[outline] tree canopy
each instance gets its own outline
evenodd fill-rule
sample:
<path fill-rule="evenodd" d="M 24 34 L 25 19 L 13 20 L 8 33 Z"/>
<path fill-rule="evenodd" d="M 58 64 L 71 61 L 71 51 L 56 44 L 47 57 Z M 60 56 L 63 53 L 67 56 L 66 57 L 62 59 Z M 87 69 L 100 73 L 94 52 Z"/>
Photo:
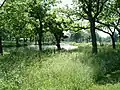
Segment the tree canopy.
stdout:
<path fill-rule="evenodd" d="M 120 8 L 119 4 L 119 0 L 73 0 L 72 8 L 67 5 L 65 7 L 61 8 L 57 7 L 57 5 L 58 1 L 54 0 L 4 0 L 0 7 L 0 31 L 1 41 L 3 37 L 10 38 L 15 38 L 16 40 L 16 44 L 19 44 L 19 39 L 22 38 L 33 38 L 37 37 L 39 46 L 39 50 L 42 50 L 42 42 L 44 37 L 43 33 L 50 32 L 53 34 L 56 39 L 56 44 L 60 50 L 60 41 L 64 38 L 65 38 L 63 31 L 67 31 L 70 30 L 76 32 L 80 32 L 80 34 L 76 33 L 75 36 L 79 36 L 78 38 L 82 36 L 83 33 L 81 32 L 83 29 L 86 30 L 90 29 L 89 32 L 88 38 L 91 38 L 92 44 L 92 49 L 93 53 L 97 53 L 97 47 L 96 30 L 99 30 L 112 36 L 111 40 L 114 36 L 113 32 L 117 30 L 119 33 L 120 31 L 120 27 L 119 29 L 120 23 L 120 16 L 119 18 L 120 12 L 119 13 Z M 110 33 L 106 31 L 105 27 L 109 28 Z M 114 27 L 114 30 L 110 30 L 113 29 Z M 61 3 L 60 1 L 59 4 Z M 1 46 L 2 48 L 2 43 Z"/>

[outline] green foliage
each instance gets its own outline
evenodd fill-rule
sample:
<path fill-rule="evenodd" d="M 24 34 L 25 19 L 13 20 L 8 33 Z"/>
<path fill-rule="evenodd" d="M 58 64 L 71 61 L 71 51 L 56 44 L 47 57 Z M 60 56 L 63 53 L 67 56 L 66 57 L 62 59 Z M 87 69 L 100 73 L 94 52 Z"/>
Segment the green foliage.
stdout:
<path fill-rule="evenodd" d="M 68 25 L 69 21 L 65 18 L 57 13 L 60 13 L 56 11 L 57 12 L 53 11 L 55 12 L 52 12 L 52 14 L 50 14 L 46 17 L 45 28 L 45 29 L 49 31 L 54 35 L 56 42 L 56 43 L 58 50 L 61 49 L 60 45 L 61 39 L 64 39 L 65 37 L 63 31 L 70 30 L 68 28 L 69 26 Z"/>
<path fill-rule="evenodd" d="M 79 50 L 67 51 L 58 51 L 60 52 L 50 50 L 42 52 L 35 51 L 21 48 L 13 50 L 11 50 L 3 56 L 0 56 L 0 89 L 5 90 L 45 90 L 49 89 L 54 90 L 97 90 L 97 89 L 102 90 L 116 90 L 119 85 L 120 79 L 119 74 L 120 76 L 120 60 L 119 56 L 120 50 L 112 50 L 109 46 L 98 47 L 100 52 L 96 55 L 90 53 L 91 43 L 86 44 L 73 43 L 79 47 Z M 43 40 L 44 44 L 49 43 L 54 43 L 55 39 L 58 47 L 60 44 L 60 40 L 65 37 L 63 31 L 65 31 L 73 29 L 76 33 L 74 33 L 73 37 L 76 41 L 81 38 L 84 39 L 90 39 L 90 32 L 94 37 L 91 38 L 94 39 L 92 44 L 95 48 L 95 41 L 96 43 L 95 34 L 95 25 L 92 26 L 97 20 L 102 20 L 104 24 L 107 24 L 109 28 L 113 27 L 119 31 L 119 18 L 120 13 L 119 0 L 74 0 L 74 4 L 73 10 L 67 6 L 63 8 L 58 9 L 58 8 L 53 9 L 55 5 L 56 0 L 8 0 L 4 7 L 0 8 L 0 37 L 6 40 L 6 39 L 11 40 L 13 37 L 18 39 L 22 37 L 25 38 L 31 38 L 39 36 L 39 42 Z M 3 46 L 14 46 L 15 42 L 12 43 L 3 41 Z M 86 29 L 90 28 L 88 25 L 91 25 L 91 31 L 92 32 L 86 31 L 86 33 L 79 30 Z M 84 19 L 89 20 L 90 24 L 87 22 L 87 25 L 83 25 L 82 20 Z M 96 34 L 99 41 L 100 39 L 99 34 Z M 104 27 L 104 25 L 97 25 L 100 27 Z M 114 37 L 118 37 L 115 34 Z M 116 85 L 110 85 L 114 83 Z M 109 36 L 108 39 L 109 41 Z"/>
<path fill-rule="evenodd" d="M 49 44 L 47 45 L 51 44 L 49 45 L 54 44 L 55 44 L 55 39 L 54 35 L 50 32 L 49 31 L 44 33 L 43 34 L 43 41 L 44 43 L 42 44 Z"/>
<path fill-rule="evenodd" d="M 39 2 L 36 2 L 38 1 L 34 0 L 31 2 L 30 3 L 29 7 L 30 11 L 29 9 L 30 17 L 34 17 L 36 19 L 40 19 L 42 21 L 46 15 L 47 10 L 47 8 L 48 10 L 47 5 L 49 5 L 44 2 L 45 3 L 40 3 L 43 1 Z"/>
<path fill-rule="evenodd" d="M 28 23 L 27 13 L 24 12 L 26 8 L 24 7 L 26 6 L 24 2 L 20 1 L 18 2 L 16 1 L 12 2 L 10 1 L 6 3 L 3 10 L 4 14 L 4 19 L 5 21 L 4 22 L 5 26 L 9 32 L 8 34 L 9 38 L 16 37 L 14 38 L 19 38 L 24 36 L 26 35 L 22 35 L 26 33 L 25 31 L 26 23 Z"/>
<path fill-rule="evenodd" d="M 83 64 L 79 61 L 79 58 L 75 57 L 79 55 L 79 53 L 70 53 L 66 52 L 59 54 L 53 55 L 49 53 L 49 55 L 48 55 L 45 53 L 40 53 L 35 51 L 31 51 L 26 49 L 24 50 L 21 49 L 17 51 L 11 51 L 11 54 L 3 57 L 0 57 L 1 58 L 0 60 L 1 66 L 0 64 L 1 72 L 0 70 L 1 75 L 0 80 L 0 88 L 3 89 L 11 89 L 20 90 L 18 89 L 24 90 L 28 89 L 35 90 L 40 89 L 44 90 L 48 89 L 63 90 L 72 90 L 76 89 L 85 90 L 89 88 L 92 84 L 92 68 Z"/>
<path fill-rule="evenodd" d="M 30 89 L 34 90 L 38 89 L 47 90 L 45 89 L 66 90 L 72 90 L 76 89 L 85 90 L 92 90 L 100 88 L 99 90 L 112 90 L 113 87 L 117 90 L 116 86 L 120 86 L 119 85 L 119 69 L 120 62 L 119 59 L 119 50 L 113 50 L 110 48 L 105 46 L 105 47 L 99 49 L 99 51 L 98 55 L 94 55 L 90 53 L 90 44 L 84 45 L 86 44 L 77 44 L 79 47 L 79 49 L 74 51 L 65 52 L 61 52 L 54 54 L 48 51 L 49 52 L 39 52 L 31 50 L 25 49 L 11 50 L 10 54 L 3 56 L 5 57 L 0 56 L 0 83 L 0 88 L 8 90 L 11 89 L 19 90 L 19 89 L 23 90 Z M 100 85 L 98 84 L 107 84 L 105 85 Z M 115 84 L 115 86 L 111 85 L 111 84 Z M 118 83 L 118 84 L 116 84 L 114 83 Z"/>
<path fill-rule="evenodd" d="M 46 25 L 48 29 L 49 29 L 51 33 L 58 35 L 58 37 L 62 37 L 63 35 L 63 29 L 62 25 L 63 23 L 61 17 L 60 19 L 56 18 L 56 14 L 52 14 L 54 15 L 50 15 L 47 19 L 49 21 L 46 21 Z M 58 20 L 57 21 L 57 19 L 58 19 Z"/>

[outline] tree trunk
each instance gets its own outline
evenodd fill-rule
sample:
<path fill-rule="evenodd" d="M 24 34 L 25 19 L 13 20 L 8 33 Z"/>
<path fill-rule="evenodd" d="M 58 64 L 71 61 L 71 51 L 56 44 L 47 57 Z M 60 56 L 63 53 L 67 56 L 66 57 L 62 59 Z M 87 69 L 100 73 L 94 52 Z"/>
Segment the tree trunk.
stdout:
<path fill-rule="evenodd" d="M 19 38 L 16 38 L 16 47 L 19 47 L 20 46 L 19 42 Z"/>
<path fill-rule="evenodd" d="M 89 20 L 90 22 L 90 29 L 92 41 L 92 52 L 96 54 L 97 52 L 97 43 L 96 39 L 95 26 L 95 19 L 91 19 Z"/>
<path fill-rule="evenodd" d="M 117 34 L 119 34 L 118 39 L 118 43 L 120 49 L 120 32 Z"/>
<path fill-rule="evenodd" d="M 39 32 L 39 38 L 38 43 L 40 52 L 42 49 L 42 43 L 41 34 Z"/>
<path fill-rule="evenodd" d="M 30 37 L 30 42 L 32 42 L 32 37 Z"/>
<path fill-rule="evenodd" d="M 56 45 L 58 50 L 61 50 L 60 41 L 61 40 L 58 40 Z"/>
<path fill-rule="evenodd" d="M 115 40 L 113 35 L 110 35 L 111 37 L 113 49 L 116 49 Z"/>
<path fill-rule="evenodd" d="M 2 42 L 2 37 L 0 35 L 0 54 L 3 55 L 3 51 Z"/>
<path fill-rule="evenodd" d="M 55 34 L 54 34 L 56 41 L 57 50 L 61 50 L 60 41 L 61 38 L 59 37 Z"/>
<path fill-rule="evenodd" d="M 28 45 L 27 44 L 27 38 L 24 38 L 24 46 Z"/>
<path fill-rule="evenodd" d="M 38 32 L 39 37 L 38 42 L 40 52 L 42 49 L 42 31 L 43 25 L 42 27 L 42 22 L 40 20 L 40 30 Z"/>

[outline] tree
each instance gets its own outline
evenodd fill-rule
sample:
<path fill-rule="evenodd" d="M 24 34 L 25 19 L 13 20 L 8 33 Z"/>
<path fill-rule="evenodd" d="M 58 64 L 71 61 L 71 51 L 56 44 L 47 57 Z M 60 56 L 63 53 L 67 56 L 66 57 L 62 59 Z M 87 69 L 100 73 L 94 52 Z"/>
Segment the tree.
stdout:
<path fill-rule="evenodd" d="M 110 35 L 112 42 L 113 49 L 116 49 L 115 40 L 116 42 L 115 37 L 115 33 L 116 35 L 115 31 L 115 27 L 113 31 L 112 28 L 109 26 L 107 27 L 105 26 L 101 28 L 97 28 L 96 26 L 96 29 L 105 33 L 109 35 Z"/>
<path fill-rule="evenodd" d="M 62 38 L 65 38 L 63 31 L 68 30 L 67 24 L 70 22 L 66 19 L 65 21 L 65 18 L 61 16 L 58 15 L 58 18 L 57 15 L 54 11 L 51 15 L 50 13 L 49 16 L 45 19 L 47 19 L 46 22 L 46 29 L 48 29 L 54 36 L 56 40 L 56 45 L 58 50 L 61 50 L 60 43 Z"/>
<path fill-rule="evenodd" d="M 4 10 L 6 14 L 4 19 L 6 19 L 7 23 L 6 21 L 7 25 L 6 24 L 7 28 L 9 28 L 10 33 L 11 37 L 14 37 L 16 41 L 16 45 L 17 47 L 20 46 L 19 41 L 20 38 L 24 37 L 25 32 L 26 34 L 25 29 L 27 28 L 25 28 L 27 23 L 28 23 L 27 13 L 25 11 L 25 5 L 26 7 L 25 3 L 24 3 L 21 1 L 19 1 L 15 0 L 14 2 L 10 1 L 5 5 Z"/>
<path fill-rule="evenodd" d="M 51 6 L 49 5 L 52 5 L 54 1 L 54 0 L 53 1 L 49 0 L 49 1 L 42 0 L 38 1 L 36 0 L 32 0 L 29 4 L 30 9 L 29 7 L 30 18 L 31 17 L 35 20 L 36 24 L 38 21 L 39 25 L 40 26 L 37 26 L 34 24 L 37 31 L 37 33 L 39 37 L 38 43 L 39 45 L 39 50 L 42 50 L 42 40 L 44 29 L 43 31 L 45 22 L 45 17 L 47 16 L 47 12 L 50 10 Z"/>
<path fill-rule="evenodd" d="M 95 22 L 96 18 L 100 15 L 105 5 L 108 0 L 74 0 L 74 2 L 76 6 L 76 12 L 78 16 L 79 14 L 80 18 L 82 18 L 87 19 L 90 23 L 90 29 L 92 41 L 92 47 L 93 45 L 92 50 L 93 53 L 97 53 L 97 44 L 96 40 L 95 27 Z"/>
<path fill-rule="evenodd" d="M 2 36 L 3 30 L 4 26 L 3 28 L 4 23 L 3 18 L 5 18 L 1 15 L 4 15 L 0 13 L 0 53 L 3 54 L 2 41 Z"/>
<path fill-rule="evenodd" d="M 115 49 L 115 45 L 116 47 L 115 42 L 115 36 L 114 38 L 115 34 L 115 30 L 117 30 L 119 25 L 119 17 L 118 19 L 119 15 L 118 12 L 116 8 L 117 4 L 116 6 L 116 0 L 114 1 L 115 0 L 111 1 L 110 3 L 110 1 L 106 4 L 104 8 L 104 12 L 102 12 L 100 16 L 98 16 L 100 17 L 96 19 L 96 22 L 99 24 L 98 27 L 96 25 L 96 29 L 97 29 L 103 32 L 108 34 L 109 35 L 110 35 L 112 42 L 113 49 Z M 119 30 L 118 31 L 119 33 Z"/>
<path fill-rule="evenodd" d="M 1 9 L 7 0 L 4 0 L 0 6 Z"/>
<path fill-rule="evenodd" d="M 2 30 L 1 29 L 4 29 L 2 28 L 1 27 L 4 25 L 0 25 L 0 48 L 0 53 L 3 54 L 2 41 Z M 3 19 L 4 19 L 2 15 L 0 15 L 0 20 L 1 18 L 0 22 L 1 20 L 0 24 L 4 22 Z M 6 0 L 4 0 L 2 4 L 1 3 L 0 8 L 1 10 L 4 4 L 5 4 Z M 3 13 L 0 9 L 0 14 Z"/>
<path fill-rule="evenodd" d="M 53 34 L 49 31 L 47 31 L 43 33 L 43 44 L 46 44 L 44 45 L 49 44 L 49 45 L 52 44 L 52 45 L 55 44 L 55 38 Z"/>
<path fill-rule="evenodd" d="M 78 42 L 81 37 L 81 33 L 80 32 L 76 32 L 74 35 L 73 39 L 74 39 L 76 43 Z"/>
<path fill-rule="evenodd" d="M 112 6 L 111 10 L 112 10 L 113 15 L 112 15 L 115 19 L 111 22 L 111 26 L 112 26 L 117 30 L 119 35 L 119 40 L 120 38 L 120 1 L 119 0 L 115 0 L 113 5 Z"/>
<path fill-rule="evenodd" d="M 74 31 L 71 33 L 71 37 L 70 37 L 72 41 L 76 41 L 74 42 L 79 43 L 80 41 L 80 43 L 84 42 L 88 42 L 86 43 L 90 42 L 91 38 L 89 34 L 89 32 L 85 32 L 82 30 L 75 32 Z"/>

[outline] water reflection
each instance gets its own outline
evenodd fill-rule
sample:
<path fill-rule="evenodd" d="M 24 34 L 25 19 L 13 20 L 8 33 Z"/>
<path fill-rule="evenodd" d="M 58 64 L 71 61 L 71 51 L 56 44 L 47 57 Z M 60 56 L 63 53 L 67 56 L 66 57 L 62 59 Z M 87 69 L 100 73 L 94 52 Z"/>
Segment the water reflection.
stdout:
<path fill-rule="evenodd" d="M 20 49 L 29 48 L 27 49 L 39 50 L 39 46 L 37 45 L 29 45 L 27 46 L 19 47 L 15 47 L 3 48 L 4 50 L 4 52 L 8 52 Z M 67 50 L 73 50 L 78 48 L 78 46 L 74 46 L 69 44 L 61 43 L 61 48 Z M 42 50 L 53 49 L 57 49 L 56 45 L 45 45 L 41 47 L 44 49 Z"/>

